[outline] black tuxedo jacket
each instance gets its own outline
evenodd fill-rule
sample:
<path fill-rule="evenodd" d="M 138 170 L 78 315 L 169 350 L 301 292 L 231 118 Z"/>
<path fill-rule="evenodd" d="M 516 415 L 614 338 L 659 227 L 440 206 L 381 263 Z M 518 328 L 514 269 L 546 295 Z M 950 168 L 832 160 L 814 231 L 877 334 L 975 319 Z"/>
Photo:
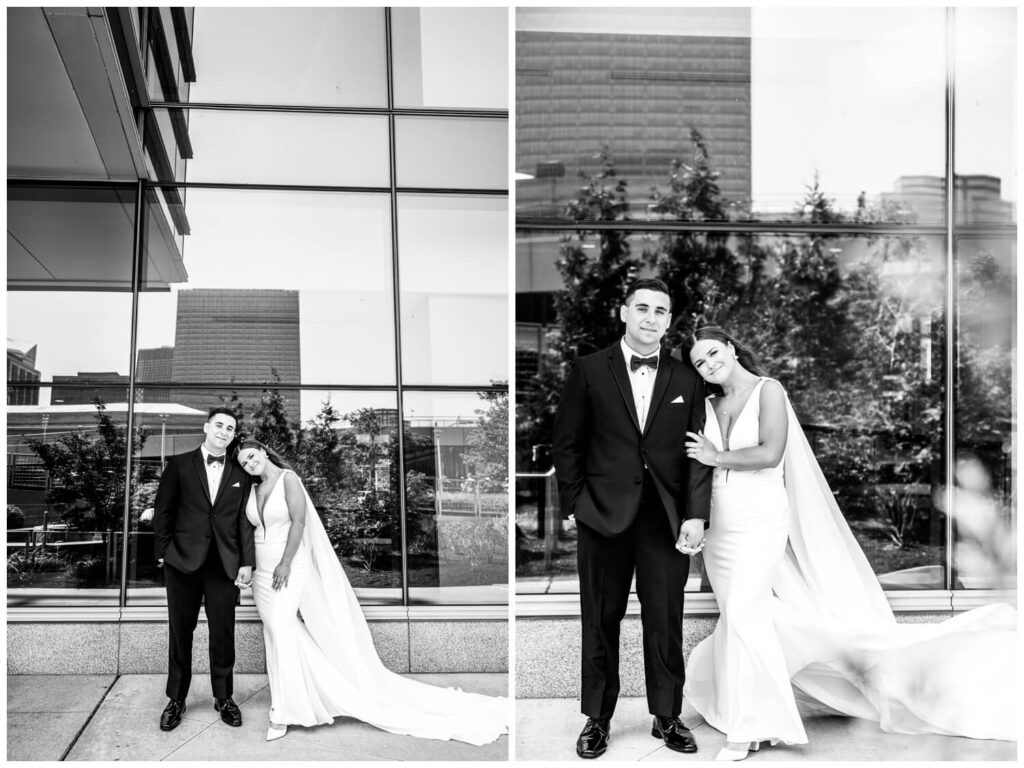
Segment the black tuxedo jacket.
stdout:
<path fill-rule="evenodd" d="M 705 423 L 704 383 L 692 369 L 662 349 L 644 432 L 637 420 L 630 380 L 620 342 L 611 347 L 573 361 L 555 417 L 553 441 L 554 464 L 563 511 L 605 536 L 616 536 L 626 530 L 635 520 L 641 501 L 644 466 L 648 467 L 668 517 L 674 537 L 678 537 L 682 520 L 694 518 L 709 520 L 712 469 L 685 456 L 686 431 L 700 431 Z"/>
<path fill-rule="evenodd" d="M 227 575 L 234 581 L 240 566 L 255 566 L 254 528 L 244 514 L 251 486 L 250 476 L 235 462 L 226 457 L 216 500 L 211 504 L 204 457 L 198 447 L 194 451 L 170 457 L 160 480 L 156 496 L 153 523 L 155 542 L 155 557 L 185 573 L 196 572 L 205 563 L 211 544 L 216 546 Z"/>

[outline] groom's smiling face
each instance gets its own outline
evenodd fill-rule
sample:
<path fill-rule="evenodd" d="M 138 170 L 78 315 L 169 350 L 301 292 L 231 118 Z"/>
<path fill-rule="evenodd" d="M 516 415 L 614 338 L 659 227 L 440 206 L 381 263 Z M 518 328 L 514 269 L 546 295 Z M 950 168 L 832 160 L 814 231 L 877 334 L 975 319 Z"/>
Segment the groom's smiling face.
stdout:
<path fill-rule="evenodd" d="M 657 349 L 671 321 L 670 297 L 661 291 L 646 289 L 639 289 L 630 298 L 629 303 L 620 307 L 620 318 L 625 324 L 625 339 L 628 346 L 637 352 L 648 354 Z"/>

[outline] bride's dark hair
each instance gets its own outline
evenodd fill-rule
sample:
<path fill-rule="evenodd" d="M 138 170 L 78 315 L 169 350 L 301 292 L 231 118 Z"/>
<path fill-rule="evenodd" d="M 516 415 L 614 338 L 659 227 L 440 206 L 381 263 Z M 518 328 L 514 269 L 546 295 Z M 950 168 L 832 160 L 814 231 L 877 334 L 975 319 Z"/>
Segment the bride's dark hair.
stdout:
<path fill-rule="evenodd" d="M 280 468 L 294 471 L 293 469 L 278 452 L 260 441 L 252 438 L 245 438 L 240 441 L 233 453 L 233 458 L 239 463 L 239 455 L 242 450 L 249 448 L 254 448 L 261 449 L 265 451 L 269 460 L 274 464 Z M 253 481 L 257 483 L 262 481 L 256 476 Z"/>
<path fill-rule="evenodd" d="M 734 337 L 730 333 L 718 326 L 704 326 L 697 329 L 689 336 L 684 339 L 680 347 L 680 353 L 683 361 L 693 367 L 690 355 L 692 349 L 698 341 L 709 340 L 717 341 L 723 344 L 731 344 L 735 350 L 737 360 L 745 369 L 758 376 L 768 376 L 767 372 L 763 367 L 756 355 Z M 708 391 L 721 395 L 721 389 L 718 385 L 706 383 Z"/>

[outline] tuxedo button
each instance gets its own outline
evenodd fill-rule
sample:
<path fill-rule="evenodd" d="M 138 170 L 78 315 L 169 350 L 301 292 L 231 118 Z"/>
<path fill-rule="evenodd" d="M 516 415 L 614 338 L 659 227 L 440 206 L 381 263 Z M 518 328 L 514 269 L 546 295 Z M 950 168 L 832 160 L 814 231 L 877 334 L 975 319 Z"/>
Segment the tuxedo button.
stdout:
<path fill-rule="evenodd" d="M 642 484 L 642 478 L 638 476 L 637 476 L 633 478 L 634 484 L 638 485 Z"/>

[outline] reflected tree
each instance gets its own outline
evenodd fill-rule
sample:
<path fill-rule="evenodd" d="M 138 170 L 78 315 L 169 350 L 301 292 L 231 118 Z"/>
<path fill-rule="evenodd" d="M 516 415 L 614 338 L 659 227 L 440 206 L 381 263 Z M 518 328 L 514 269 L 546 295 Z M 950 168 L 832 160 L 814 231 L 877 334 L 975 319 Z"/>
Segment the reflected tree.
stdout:
<path fill-rule="evenodd" d="M 94 432 L 78 430 L 62 434 L 53 442 L 32 438 L 27 439 L 27 445 L 40 459 L 49 475 L 49 488 L 45 497 L 48 504 L 53 504 L 72 530 L 119 530 L 122 524 L 125 496 L 125 468 L 128 443 L 127 429 L 117 425 L 107 413 L 105 403 L 98 397 L 94 400 L 96 428 Z M 138 455 L 148 436 L 148 429 L 138 428 L 130 445 L 133 455 Z M 155 479 L 156 468 L 139 467 L 139 481 L 146 482 Z"/>

